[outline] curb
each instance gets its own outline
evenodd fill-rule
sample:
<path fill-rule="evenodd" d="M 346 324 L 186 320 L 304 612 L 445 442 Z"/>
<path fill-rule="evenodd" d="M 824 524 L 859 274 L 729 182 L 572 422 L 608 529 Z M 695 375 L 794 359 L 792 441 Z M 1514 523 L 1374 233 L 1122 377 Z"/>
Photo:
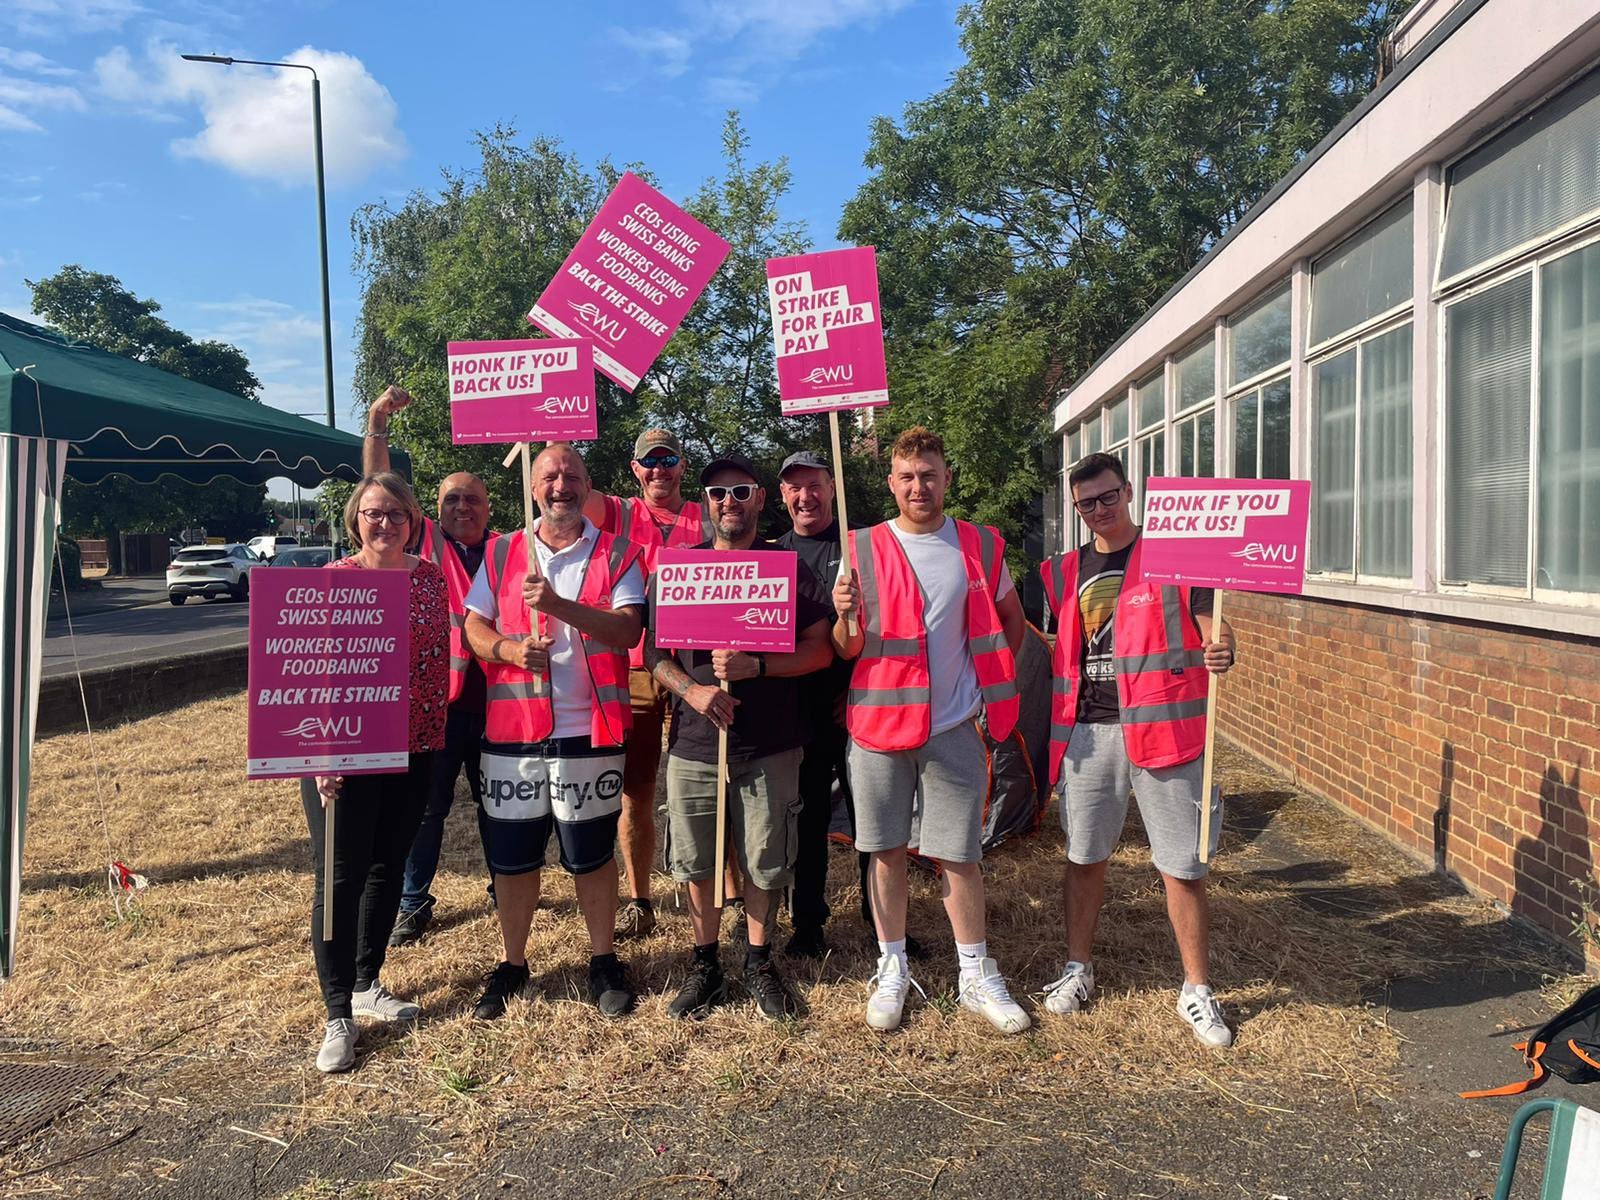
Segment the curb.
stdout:
<path fill-rule="evenodd" d="M 97 728 L 167 711 L 187 703 L 247 686 L 248 646 L 239 646 L 226 649 L 196 652 L 152 662 L 147 661 L 95 669 L 82 673 L 83 695 L 79 694 L 78 675 L 68 674 L 44 679 L 40 686 L 36 736 L 83 731 L 85 699 L 90 719 Z"/>

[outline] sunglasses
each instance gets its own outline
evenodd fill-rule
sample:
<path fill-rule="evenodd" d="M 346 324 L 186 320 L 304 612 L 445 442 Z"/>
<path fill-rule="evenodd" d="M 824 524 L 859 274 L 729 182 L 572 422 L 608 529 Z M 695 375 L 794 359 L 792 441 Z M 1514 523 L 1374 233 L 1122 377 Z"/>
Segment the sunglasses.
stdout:
<path fill-rule="evenodd" d="M 1122 495 L 1126 484 L 1095 496 L 1074 500 L 1074 506 L 1079 513 L 1086 515 L 1093 513 L 1097 507 L 1112 508 Z"/>
<path fill-rule="evenodd" d="M 669 469 L 678 466 L 681 460 L 680 455 L 672 454 L 664 454 L 660 455 L 652 455 L 645 458 L 636 460 L 645 469 L 659 468 Z"/>
<path fill-rule="evenodd" d="M 751 483 L 744 483 L 730 486 L 716 485 L 707 486 L 704 490 L 706 496 L 712 503 L 720 503 L 730 496 L 738 503 L 746 503 L 752 498 L 757 490 L 758 485 Z"/>
<path fill-rule="evenodd" d="M 373 526 L 381 526 L 385 524 L 399 526 L 409 522 L 409 514 L 406 510 L 396 509 L 365 509 L 360 511 L 360 516 Z"/>

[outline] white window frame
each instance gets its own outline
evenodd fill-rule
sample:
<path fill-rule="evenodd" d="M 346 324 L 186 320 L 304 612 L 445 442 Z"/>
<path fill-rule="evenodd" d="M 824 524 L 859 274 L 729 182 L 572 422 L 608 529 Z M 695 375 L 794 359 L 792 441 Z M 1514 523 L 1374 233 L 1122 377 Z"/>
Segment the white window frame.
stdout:
<path fill-rule="evenodd" d="M 1291 390 L 1291 406 L 1293 402 L 1293 382 L 1289 364 L 1286 363 L 1275 372 L 1259 376 L 1249 386 L 1242 386 L 1230 392 L 1226 399 L 1228 417 L 1226 447 L 1224 462 L 1227 474 L 1238 477 L 1235 440 L 1236 423 L 1234 415 L 1236 405 L 1248 397 L 1254 397 L 1257 407 L 1256 461 L 1254 478 L 1261 478 L 1262 445 L 1261 396 L 1266 388 L 1276 383 L 1288 383 Z M 1293 439 L 1291 430 L 1290 446 L 1291 478 L 1293 469 Z M 1218 436 L 1214 428 L 1214 439 Z"/>
<path fill-rule="evenodd" d="M 1529 601 L 1572 608 L 1600 610 L 1600 592 L 1577 592 L 1537 587 L 1538 517 L 1540 499 L 1542 330 L 1542 272 L 1549 263 L 1600 243 L 1600 228 L 1593 228 L 1544 246 L 1543 251 L 1522 261 L 1509 263 L 1438 300 L 1439 323 L 1437 373 L 1436 485 L 1438 496 L 1435 533 L 1438 559 L 1434 570 L 1439 594 Z M 1446 487 L 1450 465 L 1447 454 L 1450 413 L 1448 395 L 1448 309 L 1463 301 L 1524 274 L 1530 274 L 1531 325 L 1530 330 L 1530 417 L 1526 583 L 1522 588 L 1469 582 L 1446 581 L 1444 569 L 1447 548 Z"/>
<path fill-rule="evenodd" d="M 1181 471 L 1182 441 L 1188 426 L 1193 428 L 1195 457 L 1197 467 L 1201 464 L 1198 440 L 1198 426 L 1200 418 L 1208 413 L 1212 416 L 1213 430 L 1212 460 L 1208 465 L 1212 473 L 1208 476 L 1177 476 L 1184 478 L 1216 478 L 1216 458 L 1218 431 L 1216 414 L 1218 406 L 1214 396 L 1208 405 L 1197 405 L 1187 411 L 1180 417 L 1175 417 L 1172 424 L 1172 437 L 1168 446 L 1172 456 L 1169 463 L 1169 475 Z"/>
<path fill-rule="evenodd" d="M 1291 304 L 1290 332 L 1288 352 L 1283 359 L 1253 376 L 1228 385 L 1226 391 L 1227 399 L 1257 387 L 1288 371 L 1293 359 L 1293 350 L 1298 334 L 1294 327 L 1292 280 L 1286 279 L 1274 283 L 1226 319 L 1224 325 L 1226 336 L 1218 347 L 1217 362 L 1221 365 L 1220 376 L 1225 383 L 1232 368 L 1231 357 L 1235 322 L 1264 306 L 1282 292 Z"/>
<path fill-rule="evenodd" d="M 1315 345 L 1309 342 L 1309 332 L 1313 325 L 1316 266 L 1337 253 L 1379 221 L 1386 218 L 1401 204 L 1415 205 L 1414 198 L 1409 191 L 1405 196 L 1398 198 L 1311 262 L 1311 285 L 1308 289 L 1308 308 L 1306 322 L 1306 357 L 1308 362 L 1334 356 L 1338 348 L 1353 339 L 1364 338 L 1368 333 L 1397 320 L 1403 314 L 1408 316 L 1413 313 L 1415 305 L 1415 280 L 1413 276 L 1412 295 L 1402 302 L 1336 334 Z"/>
<path fill-rule="evenodd" d="M 1380 328 L 1369 321 L 1321 345 L 1314 359 L 1308 358 L 1306 376 L 1308 422 L 1307 427 L 1308 462 L 1314 466 L 1320 432 L 1320 416 L 1313 388 L 1314 371 L 1317 366 L 1353 349 L 1355 353 L 1356 423 L 1354 470 L 1352 564 L 1349 572 L 1316 570 L 1307 564 L 1307 580 L 1409 589 L 1412 584 L 1412 575 L 1390 576 L 1361 573 L 1359 569 L 1361 545 L 1361 511 L 1362 423 L 1364 406 L 1362 396 L 1363 349 L 1366 344 L 1411 323 L 1414 340 L 1416 336 L 1414 315 L 1409 301 L 1401 316 L 1392 309 L 1385 318 L 1387 323 Z M 1412 495 L 1414 505 L 1420 486 L 1413 469 Z M 1311 540 L 1319 536 L 1313 508 Z M 1413 370 L 1412 405 L 1417 404 L 1417 388 Z"/>

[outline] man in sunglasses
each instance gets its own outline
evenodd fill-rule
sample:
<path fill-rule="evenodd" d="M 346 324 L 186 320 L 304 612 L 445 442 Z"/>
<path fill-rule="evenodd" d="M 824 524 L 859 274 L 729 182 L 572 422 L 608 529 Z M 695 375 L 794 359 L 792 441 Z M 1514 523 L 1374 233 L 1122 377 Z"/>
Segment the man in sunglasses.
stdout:
<path fill-rule="evenodd" d="M 653 645 L 654 613 L 646 624 L 646 657 L 658 682 L 674 697 L 667 772 L 669 860 L 674 879 L 687 885 L 694 944 L 688 977 L 669 1005 L 670 1016 L 702 1017 L 728 997 L 719 955 L 721 913 L 714 905 L 714 875 L 724 868 L 714 855 L 719 731 L 728 730 L 728 837 L 742 870 L 748 947 L 743 983 L 763 1015 L 773 1019 L 796 1014 L 799 1005 L 772 963 L 770 943 L 778 893 L 792 882 L 798 835 L 798 773 L 806 737 L 799 677 L 825 668 L 831 660 L 827 607 L 815 599 L 815 587 L 805 563 L 798 563 L 794 604 L 795 652 L 786 654 L 755 654 L 736 651 L 662 650 Z M 730 453 L 709 464 L 700 477 L 715 526 L 715 536 L 701 547 L 723 551 L 780 551 L 776 544 L 756 538 L 766 495 L 753 464 L 741 454 Z M 720 690 L 722 679 L 733 682 L 731 693 Z"/>
<path fill-rule="evenodd" d="M 647 429 L 634 444 L 632 470 L 642 493 L 637 497 L 621 497 L 592 492 L 584 514 L 602 531 L 623 537 L 641 547 L 646 574 L 652 573 L 661 547 L 690 547 L 709 541 L 714 532 L 709 512 L 696 502 L 685 500 L 680 489 L 687 462 L 680 440 L 663 429 Z M 619 842 L 630 898 L 618 912 L 617 936 L 622 939 L 646 937 L 656 927 L 649 873 L 655 853 L 654 803 L 668 698 L 644 666 L 642 645 L 630 651 L 630 697 L 633 714 L 633 734 L 628 743 Z"/>
<path fill-rule="evenodd" d="M 418 940 L 434 918 L 435 900 L 429 891 L 438 867 L 445 820 L 451 808 L 459 775 L 464 767 L 475 805 L 480 799 L 479 755 L 487 701 L 485 676 L 481 665 L 470 653 L 464 641 L 465 598 L 475 575 L 500 535 L 489 531 L 490 501 L 483 480 L 469 472 L 455 472 L 440 482 L 436 520 L 425 518 L 408 550 L 439 565 L 447 581 L 451 623 L 446 748 L 436 754 L 429 800 L 405 867 L 401 908 L 388 944 L 396 948 Z M 363 470 L 367 475 L 391 469 L 388 442 L 390 417 L 413 403 L 407 391 L 391 385 L 370 405 L 363 447 Z"/>
<path fill-rule="evenodd" d="M 1204 750 L 1207 673 L 1223 674 L 1234 664 L 1233 635 L 1227 625 L 1214 637 L 1211 590 L 1145 583 L 1140 570 L 1140 531 L 1129 511 L 1134 493 L 1118 456 L 1098 452 L 1084 458 L 1068 474 L 1073 504 L 1093 536 L 1080 548 L 1049 560 L 1040 568 L 1059 633 L 1055 649 L 1050 781 L 1061 781 L 1061 816 L 1067 839 L 1064 893 L 1068 960 L 1059 978 L 1046 987 L 1046 1010 L 1062 1015 L 1078 1012 L 1093 993 L 1092 941 L 1104 895 L 1107 864 L 1125 824 L 1130 789 L 1137 801 L 1156 869 L 1161 877 L 1185 975 L 1176 1006 L 1201 1042 L 1223 1048 L 1234 1040 L 1208 980 L 1207 867 L 1199 855 Z M 1210 826 L 1213 839 L 1220 833 L 1220 813 Z"/>

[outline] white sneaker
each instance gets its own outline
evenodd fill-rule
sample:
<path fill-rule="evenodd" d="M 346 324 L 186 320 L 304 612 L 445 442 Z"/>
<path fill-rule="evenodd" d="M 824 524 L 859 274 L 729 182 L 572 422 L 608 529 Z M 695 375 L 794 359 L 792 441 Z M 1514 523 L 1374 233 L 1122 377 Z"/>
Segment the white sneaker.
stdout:
<path fill-rule="evenodd" d="M 997 1029 L 1005 1033 L 1019 1033 L 1031 1027 L 1031 1020 L 1027 1014 L 1011 997 L 1004 979 L 993 958 L 979 959 L 978 971 L 971 973 L 963 972 L 960 983 L 960 1002 L 962 1006 L 983 1016 Z"/>
<path fill-rule="evenodd" d="M 364 991 L 354 991 L 351 997 L 353 1015 L 389 1022 L 415 1021 L 420 1015 L 420 1007 L 415 1003 L 397 998 L 378 981 L 374 981 L 372 987 Z"/>
<path fill-rule="evenodd" d="M 880 955 L 874 980 L 875 989 L 867 1004 L 866 1021 L 869 1026 L 880 1031 L 890 1031 L 898 1027 L 909 988 L 915 987 L 922 994 L 922 989 L 910 976 L 904 955 Z"/>
<path fill-rule="evenodd" d="M 1187 1020 L 1193 1028 L 1196 1038 L 1209 1046 L 1220 1048 L 1231 1046 L 1234 1036 L 1224 1019 L 1220 1006 L 1209 986 L 1201 985 L 1191 988 L 1186 984 L 1180 991 L 1176 1007 L 1179 1014 Z"/>
<path fill-rule="evenodd" d="M 1044 1006 L 1050 1012 L 1057 1015 L 1067 1015 L 1079 1012 L 1089 1000 L 1094 988 L 1095 979 L 1092 966 L 1074 960 L 1067 963 L 1060 978 L 1046 986 L 1044 990 Z"/>
<path fill-rule="evenodd" d="M 325 1073 L 346 1072 L 353 1067 L 356 1058 L 355 1049 L 359 1034 L 358 1026 L 353 1019 L 337 1018 L 327 1020 L 323 1042 L 316 1059 L 317 1070 Z"/>

